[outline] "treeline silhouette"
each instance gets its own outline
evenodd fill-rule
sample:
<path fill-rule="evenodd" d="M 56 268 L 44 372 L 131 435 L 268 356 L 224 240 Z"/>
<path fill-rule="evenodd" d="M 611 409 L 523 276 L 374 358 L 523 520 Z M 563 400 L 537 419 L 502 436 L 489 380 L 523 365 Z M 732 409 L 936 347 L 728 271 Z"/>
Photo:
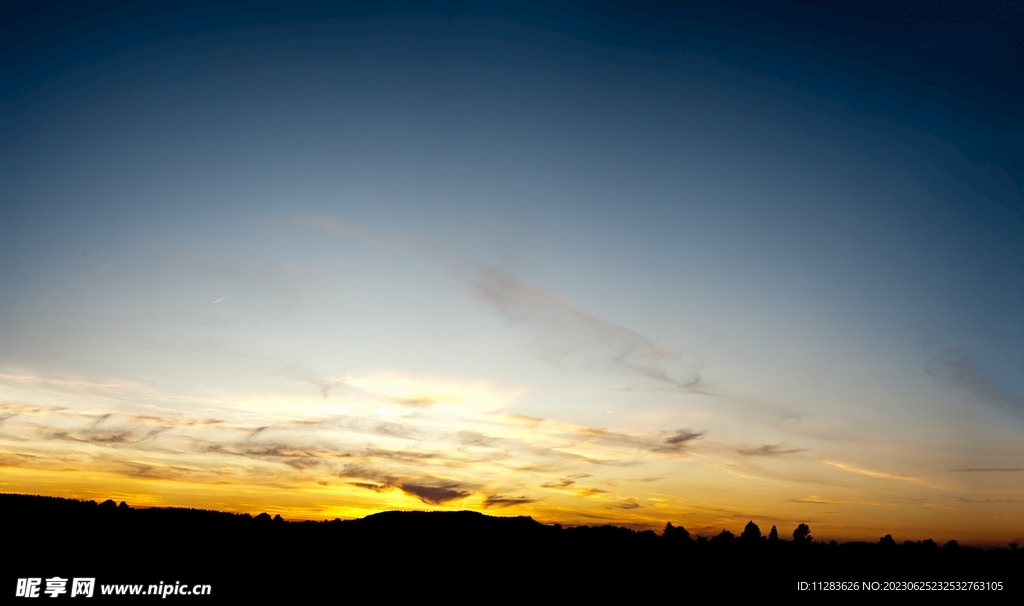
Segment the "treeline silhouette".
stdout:
<path fill-rule="evenodd" d="M 726 530 L 706 538 L 669 523 L 661 534 L 607 525 L 567 527 L 541 524 L 528 517 L 495 517 L 473 512 L 384 512 L 353 520 L 286 522 L 279 516 L 240 514 L 184 508 L 135 508 L 109 500 L 102 503 L 50 497 L 0 494 L 8 583 L 20 577 L 97 577 L 97 583 L 155 583 L 159 582 L 210 583 L 219 597 L 345 597 L 356 587 L 378 587 L 380 592 L 426 598 L 434 592 L 486 586 L 512 591 L 542 588 L 546 595 L 568 596 L 661 593 L 667 583 L 686 583 L 691 589 L 725 584 L 722 589 L 794 592 L 797 581 L 1003 581 L 1004 593 L 1013 591 L 1024 567 L 1024 551 L 1013 547 L 987 550 L 961 546 L 954 540 L 940 546 L 931 540 L 896 542 L 888 534 L 877 542 L 817 542 L 806 523 L 783 535 L 773 526 L 766 536 L 752 520 L 738 536 Z"/>

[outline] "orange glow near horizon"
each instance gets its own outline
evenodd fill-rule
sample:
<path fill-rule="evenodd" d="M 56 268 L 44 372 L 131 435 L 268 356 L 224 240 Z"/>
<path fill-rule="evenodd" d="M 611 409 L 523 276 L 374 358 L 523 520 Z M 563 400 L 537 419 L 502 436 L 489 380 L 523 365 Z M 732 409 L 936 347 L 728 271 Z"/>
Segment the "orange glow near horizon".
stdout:
<path fill-rule="evenodd" d="M 128 502 L 133 507 L 187 507 L 255 514 L 264 511 L 294 520 L 360 517 L 384 510 L 471 510 L 493 515 L 526 515 L 545 523 L 613 525 L 659 530 L 669 521 L 705 537 L 728 529 L 736 533 L 751 519 L 766 533 L 774 524 L 785 537 L 801 522 L 808 523 L 819 540 L 874 540 L 890 532 L 899 540 L 957 540 L 964 544 L 1001 545 L 1024 534 L 1014 501 L 977 498 L 985 489 L 973 474 L 969 484 L 957 470 L 911 473 L 895 455 L 843 460 L 822 448 L 748 447 L 725 436 L 693 430 L 645 432 L 623 419 L 598 427 L 507 412 L 527 392 L 472 381 L 382 374 L 336 379 L 347 390 L 339 395 L 303 395 L 295 393 L 206 394 L 186 399 L 162 394 L 140 383 L 111 381 L 92 382 L 7 373 L 0 375 L 4 418 L 0 474 L 0 492 Z"/>

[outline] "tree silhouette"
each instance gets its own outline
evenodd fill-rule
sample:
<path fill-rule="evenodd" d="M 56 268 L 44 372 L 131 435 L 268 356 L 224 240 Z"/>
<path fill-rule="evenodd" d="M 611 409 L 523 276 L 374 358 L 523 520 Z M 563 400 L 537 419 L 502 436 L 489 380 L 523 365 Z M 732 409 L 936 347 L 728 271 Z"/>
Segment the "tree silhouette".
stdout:
<path fill-rule="evenodd" d="M 682 526 L 673 526 L 671 522 L 668 522 L 663 532 L 663 537 L 675 542 L 681 541 L 683 542 L 687 542 L 691 541 L 689 532 Z"/>
<path fill-rule="evenodd" d="M 616 570 L 638 597 L 646 590 L 635 578 L 672 578 L 682 570 L 701 582 L 724 581 L 731 591 L 781 585 L 780 580 L 827 574 L 838 569 L 868 578 L 897 573 L 927 578 L 954 579 L 968 575 L 1015 577 L 1024 566 L 1024 549 L 983 549 L 949 542 L 940 550 L 933 540 L 908 541 L 899 546 L 890 534 L 875 542 L 813 542 L 808 524 L 802 522 L 793 533 L 793 543 L 781 538 L 775 526 L 765 542 L 757 524 L 750 520 L 736 537 L 727 529 L 712 538 L 692 535 L 683 528 L 666 522 L 662 535 L 609 525 L 565 527 L 543 524 L 527 517 L 494 517 L 471 511 L 387 511 L 352 520 L 287 521 L 279 514 L 240 514 L 177 508 L 139 508 L 87 501 L 0 494 L 0 516 L 13 522 L 6 527 L 5 541 L 19 545 L 19 556 L 7 565 L 20 577 L 31 577 L 42 566 L 71 570 L 84 562 L 106 576 L 129 574 L 141 578 L 156 566 L 243 589 L 252 586 L 257 598 L 279 591 L 290 596 L 311 575 L 327 579 L 341 568 L 353 577 L 384 584 L 406 574 L 422 588 L 451 571 L 451 562 L 458 561 L 457 570 L 468 578 L 492 579 L 512 571 L 518 583 L 546 582 L 534 572 L 579 562 L 580 570 Z M 141 557 L 123 549 L 139 536 L 160 535 L 209 537 L 201 546 L 173 540 Z M 89 549 L 69 549 L 61 542 L 78 532 Z M 380 563 L 393 561 L 395 553 L 421 554 L 426 550 L 425 557 L 413 557 L 383 568 Z M 262 559 L 274 566 L 272 575 L 252 565 Z M 300 557 L 323 552 L 325 547 L 340 546 L 325 557 Z M 578 602 L 578 584 L 565 585 Z M 607 582 L 594 591 L 607 592 Z"/>
<path fill-rule="evenodd" d="M 797 543 L 809 543 L 813 541 L 813 537 L 811 535 L 811 531 L 808 525 L 802 522 L 793 532 L 793 540 Z"/>
<path fill-rule="evenodd" d="M 762 536 L 759 528 L 753 521 L 749 521 L 742 533 L 740 538 L 746 541 L 751 541 L 751 542 L 759 540 Z"/>

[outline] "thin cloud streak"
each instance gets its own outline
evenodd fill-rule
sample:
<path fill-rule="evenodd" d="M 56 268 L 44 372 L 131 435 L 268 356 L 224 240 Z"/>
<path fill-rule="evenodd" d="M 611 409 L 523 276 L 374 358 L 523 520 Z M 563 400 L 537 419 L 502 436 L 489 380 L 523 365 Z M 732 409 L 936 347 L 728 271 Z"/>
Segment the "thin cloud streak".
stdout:
<path fill-rule="evenodd" d="M 672 376 L 665 368 L 666 363 L 679 360 L 677 355 L 655 344 L 637 332 L 599 318 L 574 304 L 562 296 L 521 282 L 504 269 L 481 264 L 458 257 L 432 244 L 384 237 L 349 223 L 330 218 L 313 216 L 293 219 L 291 223 L 315 227 L 352 236 L 369 243 L 405 253 L 434 263 L 466 286 L 474 298 L 515 326 L 525 327 L 534 333 L 535 345 L 541 358 L 562 367 L 577 367 L 596 372 L 612 372 L 631 377 L 640 378 L 688 392 L 703 393 L 699 388 L 701 375 L 692 369 L 683 380 Z"/>
<path fill-rule="evenodd" d="M 985 404 L 1018 422 L 1024 422 L 1024 395 L 1016 392 L 1004 385 L 991 373 L 982 368 L 970 350 L 964 347 L 956 347 L 943 350 L 930 356 L 926 364 L 926 370 L 931 377 L 941 383 L 962 388 L 975 400 Z"/>
<path fill-rule="evenodd" d="M 603 320 L 576 306 L 562 296 L 522 283 L 503 269 L 473 264 L 450 267 L 451 272 L 465 283 L 477 298 L 514 325 L 528 326 L 541 332 L 539 344 L 542 358 L 558 365 L 568 366 L 575 365 L 594 371 L 617 372 L 628 376 L 641 377 L 688 391 L 695 390 L 701 380 L 698 373 L 682 381 L 669 376 L 663 363 L 676 360 L 676 355 L 656 345 L 635 331 Z"/>
<path fill-rule="evenodd" d="M 538 501 L 524 496 L 516 498 L 510 497 L 506 497 L 499 495 L 489 495 L 483 500 L 483 508 L 490 508 L 494 507 L 503 508 L 522 505 L 527 505 Z"/>
<path fill-rule="evenodd" d="M 377 492 L 382 492 L 392 488 L 396 488 L 409 495 L 415 497 L 424 503 L 434 505 L 442 505 L 448 502 L 463 499 L 473 494 L 475 487 L 457 482 L 433 477 L 421 476 L 412 478 L 393 475 L 389 473 L 360 465 L 347 465 L 344 470 L 338 475 L 343 478 L 356 478 L 362 480 L 371 480 L 372 484 L 361 480 L 351 485 Z"/>
<path fill-rule="evenodd" d="M 1024 468 L 964 468 L 960 469 L 950 469 L 949 472 L 966 473 L 979 473 L 998 472 L 1024 472 Z"/>
<path fill-rule="evenodd" d="M 754 448 L 742 448 L 736 451 L 740 454 L 746 456 L 751 456 L 772 457 L 805 452 L 809 449 L 798 448 L 788 449 L 781 449 L 782 444 L 767 444 Z"/>

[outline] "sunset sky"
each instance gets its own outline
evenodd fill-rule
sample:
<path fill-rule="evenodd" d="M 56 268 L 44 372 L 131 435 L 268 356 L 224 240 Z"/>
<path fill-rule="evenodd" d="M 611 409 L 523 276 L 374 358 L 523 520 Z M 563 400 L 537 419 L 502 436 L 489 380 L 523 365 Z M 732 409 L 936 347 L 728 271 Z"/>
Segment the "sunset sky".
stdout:
<path fill-rule="evenodd" d="M 184 506 L 312 519 L 357 517 L 388 509 L 467 509 L 566 524 L 614 524 L 659 529 L 669 520 L 705 537 L 753 521 L 786 535 L 804 521 L 819 539 L 953 539 L 977 545 L 1024 539 L 1024 4 L 800 2 L 651 5 L 520 3 L 217 4 L 91 3 L 5 5 L 0 64 L 0 492 L 123 500 L 134 506 Z"/>

